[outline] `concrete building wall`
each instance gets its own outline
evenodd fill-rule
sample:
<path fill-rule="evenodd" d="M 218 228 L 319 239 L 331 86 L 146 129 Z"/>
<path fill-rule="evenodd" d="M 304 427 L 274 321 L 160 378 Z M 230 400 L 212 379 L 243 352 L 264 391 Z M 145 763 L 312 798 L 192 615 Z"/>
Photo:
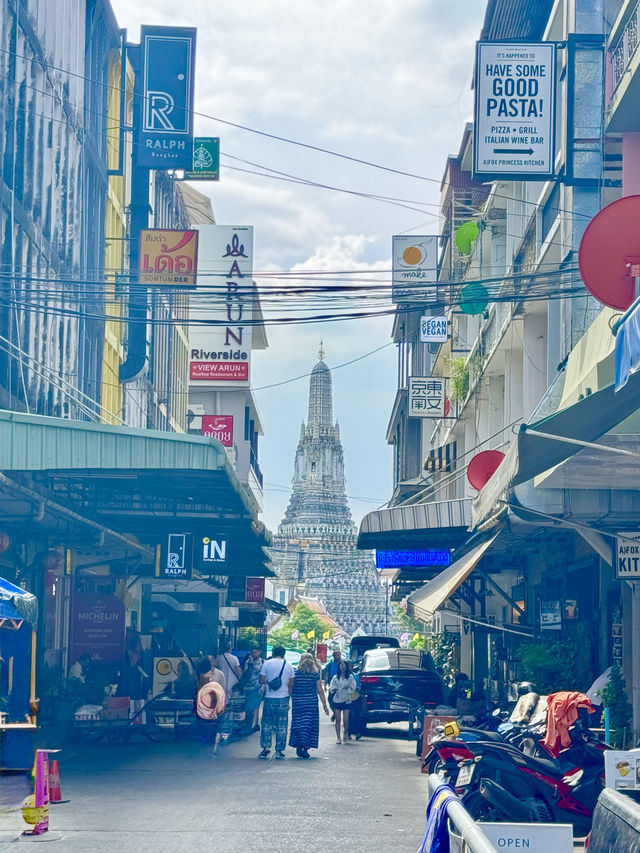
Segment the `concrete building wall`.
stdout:
<path fill-rule="evenodd" d="M 82 0 L 63 0 L 54 4 L 2 0 L 0 7 L 0 172 L 0 224 L 2 269 L 16 274 L 5 282 L 7 296 L 0 308 L 0 406 L 67 417 L 95 417 L 100 394 L 102 293 L 96 286 L 103 274 L 102 240 L 106 201 L 106 99 L 109 55 L 119 35 L 107 0 L 88 4 Z M 88 317 L 97 308 L 98 320 Z"/>

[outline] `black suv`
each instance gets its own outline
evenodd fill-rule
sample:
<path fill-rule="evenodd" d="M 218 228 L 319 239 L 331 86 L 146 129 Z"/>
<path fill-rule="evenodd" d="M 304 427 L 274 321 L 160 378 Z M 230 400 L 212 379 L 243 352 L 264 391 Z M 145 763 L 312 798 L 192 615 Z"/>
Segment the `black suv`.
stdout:
<path fill-rule="evenodd" d="M 427 708 L 432 709 L 444 702 L 445 689 L 443 679 L 436 671 L 430 653 L 419 650 L 392 648 L 376 648 L 365 653 L 360 668 L 361 689 L 365 699 L 364 723 L 406 721 L 411 722 Z"/>

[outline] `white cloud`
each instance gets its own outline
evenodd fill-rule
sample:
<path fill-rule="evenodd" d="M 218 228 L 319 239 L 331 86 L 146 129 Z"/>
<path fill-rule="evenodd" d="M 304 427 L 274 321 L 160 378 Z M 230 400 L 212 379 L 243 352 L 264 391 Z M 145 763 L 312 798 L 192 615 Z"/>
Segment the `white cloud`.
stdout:
<path fill-rule="evenodd" d="M 458 0 L 222 0 L 214 3 L 197 0 L 112 0 L 120 25 L 129 27 L 128 39 L 135 42 L 139 23 L 198 26 L 196 111 L 434 179 L 422 182 L 241 131 L 200 115 L 196 119 L 197 132 L 220 135 L 222 152 L 335 186 L 438 204 L 440 180 L 448 153 L 458 150 L 464 122 L 471 114 L 470 78 L 474 41 L 479 35 L 485 4 Z M 224 157 L 220 184 L 208 186 L 218 221 L 255 225 L 256 269 L 380 269 L 389 267 L 391 235 L 422 226 L 436 210 L 435 206 L 422 213 L 378 202 L 226 170 Z M 386 498 L 390 495 L 391 461 L 384 435 L 395 391 L 395 351 L 391 344 L 379 353 L 334 373 L 336 412 L 343 430 L 349 494 Z M 391 322 L 389 317 L 339 323 L 269 328 L 270 349 L 254 358 L 254 383 L 260 386 L 301 374 L 314 366 L 319 339 L 323 338 L 331 367 L 389 342 Z M 300 421 L 304 419 L 308 379 L 258 393 L 266 431 L 260 456 L 267 483 L 289 484 Z M 288 495 L 267 491 L 265 519 L 272 527 L 280 520 Z M 354 514 L 361 515 L 370 505 L 353 503 Z"/>

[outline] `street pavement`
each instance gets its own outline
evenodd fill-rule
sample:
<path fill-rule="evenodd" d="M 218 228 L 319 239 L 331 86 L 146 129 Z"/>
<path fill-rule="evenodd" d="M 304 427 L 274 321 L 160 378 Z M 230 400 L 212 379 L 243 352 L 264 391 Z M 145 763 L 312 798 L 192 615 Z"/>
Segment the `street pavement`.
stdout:
<path fill-rule="evenodd" d="M 220 749 L 215 757 L 197 742 L 151 743 L 142 739 L 117 748 L 102 744 L 66 747 L 60 758 L 63 797 L 71 802 L 51 807 L 51 831 L 62 836 L 53 849 L 82 853 L 191 853 L 195 850 L 222 853 L 246 853 L 250 850 L 278 853 L 325 853 L 336 849 L 347 853 L 415 853 L 424 832 L 427 783 L 415 755 L 415 743 L 406 740 L 406 726 L 380 726 L 375 736 L 337 746 L 332 725 L 324 718 L 320 721 L 321 741 L 309 760 L 296 759 L 294 750 L 287 748 L 286 760 L 258 761 L 259 734 Z M 13 841 L 24 826 L 19 813 L 0 810 L 0 850 L 16 849 Z"/>

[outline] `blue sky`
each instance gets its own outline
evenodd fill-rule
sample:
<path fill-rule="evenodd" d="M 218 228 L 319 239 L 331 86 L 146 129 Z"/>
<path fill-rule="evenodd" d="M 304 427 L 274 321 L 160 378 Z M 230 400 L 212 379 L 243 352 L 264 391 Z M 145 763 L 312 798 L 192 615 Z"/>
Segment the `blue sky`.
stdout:
<path fill-rule="evenodd" d="M 426 181 L 396 175 L 238 130 L 198 115 L 196 133 L 221 136 L 221 152 L 326 184 L 429 203 L 427 214 L 356 197 L 240 173 L 223 167 L 220 183 L 200 183 L 197 187 L 211 195 L 218 223 L 254 225 L 256 271 L 389 269 L 393 233 L 436 233 L 439 186 L 447 155 L 457 152 L 464 124 L 472 115 L 471 79 L 474 44 L 480 33 L 486 0 L 296 0 L 181 0 L 111 0 L 120 25 L 127 28 L 129 41 L 138 41 L 140 24 L 198 26 L 196 111 L 434 179 Z M 396 388 L 396 352 L 392 343 L 370 357 L 334 372 L 334 410 L 341 427 L 346 460 L 347 488 L 355 520 L 391 496 L 391 453 L 384 439 Z M 268 328 L 269 349 L 254 356 L 253 385 L 259 387 L 294 377 L 312 369 L 322 337 L 330 368 L 390 342 L 391 319 L 386 317 L 327 324 Z M 256 393 L 265 429 L 259 458 L 265 478 L 265 523 L 275 530 L 286 506 L 294 456 L 301 421 L 306 417 L 308 378 Z"/>

